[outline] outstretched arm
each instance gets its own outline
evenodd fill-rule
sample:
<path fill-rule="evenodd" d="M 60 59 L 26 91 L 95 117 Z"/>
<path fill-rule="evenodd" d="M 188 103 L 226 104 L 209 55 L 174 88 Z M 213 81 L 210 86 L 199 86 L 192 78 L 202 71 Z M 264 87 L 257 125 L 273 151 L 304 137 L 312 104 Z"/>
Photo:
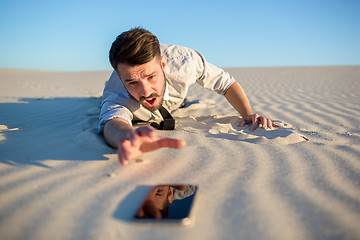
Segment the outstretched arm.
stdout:
<path fill-rule="evenodd" d="M 242 118 L 239 124 L 240 126 L 244 126 L 246 124 L 252 123 L 252 125 L 251 129 L 254 130 L 256 129 L 259 123 L 261 123 L 262 127 L 262 128 L 266 129 L 268 128 L 272 129 L 274 127 L 278 127 L 276 124 L 272 123 L 272 121 L 260 115 L 256 114 L 252 111 L 251 106 L 245 92 L 244 91 L 240 85 L 236 82 L 234 82 L 228 89 L 225 94 L 225 97 L 230 104 L 239 112 L 242 117 Z"/>
<path fill-rule="evenodd" d="M 126 121 L 120 118 L 116 118 L 107 122 L 104 127 L 104 136 L 109 145 L 117 149 L 119 160 L 122 165 L 126 165 L 129 161 L 134 159 L 138 157 L 143 153 L 156 150 L 162 148 L 166 147 L 173 148 L 181 148 L 186 145 L 185 141 L 176 139 L 168 138 L 161 137 L 157 136 L 155 129 L 149 126 L 143 126 L 136 129 L 132 126 Z"/>

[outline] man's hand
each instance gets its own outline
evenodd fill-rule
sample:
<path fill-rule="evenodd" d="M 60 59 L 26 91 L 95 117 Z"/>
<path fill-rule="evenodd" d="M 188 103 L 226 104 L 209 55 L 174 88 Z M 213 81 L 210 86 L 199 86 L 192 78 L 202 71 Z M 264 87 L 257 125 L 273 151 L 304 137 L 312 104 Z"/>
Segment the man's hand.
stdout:
<path fill-rule="evenodd" d="M 255 114 L 252 115 L 249 115 L 245 117 L 242 118 L 239 123 L 239 126 L 243 127 L 244 126 L 251 123 L 252 124 L 251 129 L 252 131 L 256 129 L 257 128 L 259 124 L 261 124 L 263 129 L 273 129 L 274 127 L 278 127 L 280 126 L 274 123 L 269 119 L 266 118 L 261 115 Z"/>
<path fill-rule="evenodd" d="M 250 130 L 254 130 L 259 126 L 257 125 L 261 124 L 263 129 L 272 129 L 275 127 L 279 127 L 279 126 L 275 124 L 269 119 L 257 114 L 254 114 L 252 110 L 248 99 L 244 91 L 240 85 L 236 82 L 234 82 L 225 93 L 225 96 L 229 103 L 239 112 L 241 116 L 246 116 L 241 119 L 239 123 L 239 126 L 244 126 L 251 123 L 252 125 Z"/>
<path fill-rule="evenodd" d="M 120 162 L 122 165 L 126 165 L 129 161 L 134 159 L 138 157 L 142 154 L 146 152 L 154 151 L 158 149 L 167 147 L 170 148 L 182 148 L 186 145 L 186 141 L 176 139 L 161 137 L 157 136 L 155 129 L 149 126 L 144 126 L 138 128 L 130 133 L 128 137 L 120 141 L 119 140 L 117 151 Z"/>

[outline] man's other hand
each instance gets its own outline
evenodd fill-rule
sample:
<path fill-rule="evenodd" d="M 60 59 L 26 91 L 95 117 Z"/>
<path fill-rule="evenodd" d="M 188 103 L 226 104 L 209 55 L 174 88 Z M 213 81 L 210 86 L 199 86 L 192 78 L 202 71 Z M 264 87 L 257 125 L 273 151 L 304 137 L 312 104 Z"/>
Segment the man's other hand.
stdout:
<path fill-rule="evenodd" d="M 269 119 L 268 119 L 261 115 L 255 114 L 251 115 L 249 115 L 245 117 L 242 118 L 239 123 L 239 126 L 243 127 L 244 126 L 247 124 L 252 124 L 251 126 L 251 130 L 254 131 L 259 125 L 260 124 L 263 129 L 273 129 L 274 127 L 278 127 L 280 126 L 274 123 Z"/>

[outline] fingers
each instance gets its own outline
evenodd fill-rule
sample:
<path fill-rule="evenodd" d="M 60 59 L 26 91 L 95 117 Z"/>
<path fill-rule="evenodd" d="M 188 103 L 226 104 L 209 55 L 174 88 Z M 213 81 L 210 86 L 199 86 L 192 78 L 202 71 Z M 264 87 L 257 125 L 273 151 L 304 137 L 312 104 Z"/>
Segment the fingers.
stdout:
<path fill-rule="evenodd" d="M 258 114 L 254 114 L 253 116 L 252 114 L 252 123 L 251 130 L 253 131 L 258 127 L 259 121 L 259 116 Z"/>
<path fill-rule="evenodd" d="M 186 142 L 182 140 L 169 138 L 161 138 L 156 135 L 156 130 L 151 127 L 140 127 L 131 133 L 128 138 L 119 141 L 117 151 L 119 160 L 122 165 L 126 165 L 129 161 L 138 157 L 143 153 L 157 150 L 164 147 L 177 149 L 185 147 Z"/>
<path fill-rule="evenodd" d="M 121 164 L 123 165 L 127 165 L 129 160 L 127 153 L 125 151 L 126 148 L 123 147 L 124 142 L 120 143 L 119 142 L 117 150 L 118 158 Z"/>
<path fill-rule="evenodd" d="M 264 116 L 256 114 L 254 114 L 242 118 L 239 123 L 239 126 L 243 127 L 244 126 L 249 123 L 251 123 L 251 130 L 254 131 L 261 123 L 261 127 L 264 129 L 272 129 L 275 127 L 280 127 L 280 126 L 274 123 L 269 119 L 264 117 Z"/>
<path fill-rule="evenodd" d="M 182 140 L 169 138 L 162 138 L 157 141 L 159 148 L 171 148 L 178 149 L 182 148 L 186 146 L 186 142 Z"/>
<path fill-rule="evenodd" d="M 186 143 L 185 141 L 177 139 L 167 138 L 158 138 L 155 140 L 153 140 L 146 142 L 143 143 L 140 148 L 140 152 L 145 153 L 143 152 L 148 152 L 157 150 L 161 148 L 170 148 L 179 149 L 185 147 Z"/>
<path fill-rule="evenodd" d="M 262 116 L 259 116 L 259 120 L 263 129 L 272 129 L 272 127 L 271 120 L 266 118 Z"/>
<path fill-rule="evenodd" d="M 244 127 L 246 124 L 245 118 L 241 118 L 240 123 L 239 121 L 239 126 L 242 127 Z"/>
<path fill-rule="evenodd" d="M 124 139 L 119 142 L 119 143 L 117 151 L 120 163 L 123 165 L 126 165 L 132 158 L 134 154 L 134 150 L 135 150 L 134 144 L 137 144 L 137 141 L 133 142 L 128 139 Z"/>
<path fill-rule="evenodd" d="M 135 130 L 135 134 L 139 135 L 140 136 L 147 136 L 151 138 L 152 139 L 156 137 L 156 130 L 150 126 L 143 126 L 145 127 L 140 127 Z"/>
<path fill-rule="evenodd" d="M 122 165 L 127 165 L 130 160 L 135 158 L 139 156 L 141 154 L 140 150 L 141 142 L 141 138 L 145 137 L 146 135 L 144 134 L 148 133 L 150 136 L 152 135 L 150 131 L 146 132 L 147 131 L 139 131 L 139 133 L 138 134 L 135 130 L 134 132 L 130 134 L 128 138 L 123 139 L 119 141 L 118 146 L 117 152 L 118 154 L 119 160 Z M 147 137 L 150 138 L 151 140 L 151 137 Z"/>
<path fill-rule="evenodd" d="M 254 117 L 256 114 L 252 115 L 249 115 L 245 117 L 241 118 L 240 123 L 239 121 L 239 126 L 243 127 L 244 126 L 247 124 L 252 123 L 255 118 Z"/>

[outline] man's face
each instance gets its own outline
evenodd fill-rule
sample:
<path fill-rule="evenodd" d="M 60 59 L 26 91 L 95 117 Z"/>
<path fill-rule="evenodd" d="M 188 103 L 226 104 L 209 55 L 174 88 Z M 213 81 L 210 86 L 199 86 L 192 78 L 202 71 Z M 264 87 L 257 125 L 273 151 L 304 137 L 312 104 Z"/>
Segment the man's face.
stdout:
<path fill-rule="evenodd" d="M 117 67 L 117 71 L 128 92 L 138 101 L 146 108 L 152 111 L 159 109 L 162 103 L 164 97 L 165 89 L 165 84 L 164 69 L 166 65 L 166 58 L 163 56 L 161 60 L 156 57 L 149 62 L 141 65 L 133 66 L 128 65 L 120 63 Z"/>
<path fill-rule="evenodd" d="M 167 207 L 169 203 L 170 205 L 173 201 L 173 189 L 169 186 L 159 186 L 152 188 L 152 189 L 150 193 L 147 197 L 143 204 L 140 208 L 136 214 L 136 217 L 141 218 L 154 218 L 159 219 L 163 218 L 167 216 L 167 209 L 165 213 L 161 211 L 168 208 Z"/>

